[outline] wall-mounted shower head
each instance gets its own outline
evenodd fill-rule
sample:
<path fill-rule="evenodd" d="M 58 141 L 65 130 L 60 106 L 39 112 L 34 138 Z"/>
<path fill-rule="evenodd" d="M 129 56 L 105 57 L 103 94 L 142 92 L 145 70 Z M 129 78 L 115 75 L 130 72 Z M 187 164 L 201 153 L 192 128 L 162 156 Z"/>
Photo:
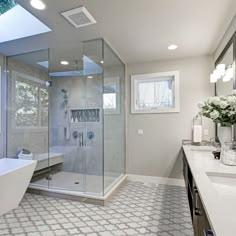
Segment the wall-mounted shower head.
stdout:
<path fill-rule="evenodd" d="M 65 94 L 67 93 L 67 90 L 63 89 L 61 89 L 61 92 Z"/>

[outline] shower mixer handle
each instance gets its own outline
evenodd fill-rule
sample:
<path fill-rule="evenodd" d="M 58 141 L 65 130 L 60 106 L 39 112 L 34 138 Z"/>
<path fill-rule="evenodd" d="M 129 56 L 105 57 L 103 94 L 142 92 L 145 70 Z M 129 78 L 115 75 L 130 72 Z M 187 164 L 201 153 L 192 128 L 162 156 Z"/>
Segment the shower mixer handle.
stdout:
<path fill-rule="evenodd" d="M 66 139 L 67 129 L 68 128 L 64 127 L 64 140 L 66 144 Z"/>
<path fill-rule="evenodd" d="M 84 139 L 84 133 L 83 132 L 79 132 L 79 146 L 85 146 Z"/>

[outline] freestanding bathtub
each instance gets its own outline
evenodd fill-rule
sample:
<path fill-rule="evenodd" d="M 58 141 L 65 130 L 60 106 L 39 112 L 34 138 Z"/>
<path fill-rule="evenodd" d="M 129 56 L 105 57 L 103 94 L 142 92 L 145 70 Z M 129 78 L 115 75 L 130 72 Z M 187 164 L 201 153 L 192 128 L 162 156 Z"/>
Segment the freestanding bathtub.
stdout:
<path fill-rule="evenodd" d="M 33 174 L 35 168 L 38 161 L 32 160 L 24 160 L 16 159 L 4 158 L 0 160 L 0 216 L 12 210 L 18 206 L 22 199 L 25 193 Z"/>

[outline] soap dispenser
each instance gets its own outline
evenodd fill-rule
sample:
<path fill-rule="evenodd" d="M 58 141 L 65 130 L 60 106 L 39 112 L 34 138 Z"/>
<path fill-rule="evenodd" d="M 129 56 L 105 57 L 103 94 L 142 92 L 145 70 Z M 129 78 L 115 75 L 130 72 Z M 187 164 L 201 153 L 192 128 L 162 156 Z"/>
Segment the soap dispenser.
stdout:
<path fill-rule="evenodd" d="M 198 144 L 199 146 L 202 141 L 202 116 L 198 114 L 199 115 L 197 115 L 193 117 L 192 130 L 192 138 L 193 144 Z"/>

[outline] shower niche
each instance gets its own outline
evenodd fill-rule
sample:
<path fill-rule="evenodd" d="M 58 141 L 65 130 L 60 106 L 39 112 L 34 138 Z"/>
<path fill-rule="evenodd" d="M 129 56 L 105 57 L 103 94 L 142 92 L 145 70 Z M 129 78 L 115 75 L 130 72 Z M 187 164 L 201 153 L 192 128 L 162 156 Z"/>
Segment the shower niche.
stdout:
<path fill-rule="evenodd" d="M 38 161 L 35 173 L 30 186 L 31 191 L 53 192 L 59 194 L 68 194 L 78 196 L 94 198 L 98 197 L 102 199 L 118 183 L 124 179 L 125 173 L 125 94 L 125 65 L 103 39 L 79 42 L 78 45 L 60 47 L 7 57 L 8 83 L 8 107 L 7 118 L 8 122 L 7 133 L 7 157 L 12 158 L 18 158 L 18 154 L 23 148 L 28 150 L 33 154 L 32 158 Z M 119 78 L 119 86 L 114 86 L 108 90 L 106 85 L 108 78 Z M 120 112 L 106 112 L 107 105 L 112 106 L 112 110 Z M 47 81 L 51 82 L 51 87 L 46 87 Z M 60 63 L 67 60 L 67 65 Z M 104 106 L 104 99 L 106 99 L 106 106 Z"/>
<path fill-rule="evenodd" d="M 99 112 L 100 114 L 100 109 L 74 109 L 69 112 L 71 112 L 71 116 L 70 121 L 71 123 L 88 122 L 98 122 L 100 121 L 100 117 Z"/>

